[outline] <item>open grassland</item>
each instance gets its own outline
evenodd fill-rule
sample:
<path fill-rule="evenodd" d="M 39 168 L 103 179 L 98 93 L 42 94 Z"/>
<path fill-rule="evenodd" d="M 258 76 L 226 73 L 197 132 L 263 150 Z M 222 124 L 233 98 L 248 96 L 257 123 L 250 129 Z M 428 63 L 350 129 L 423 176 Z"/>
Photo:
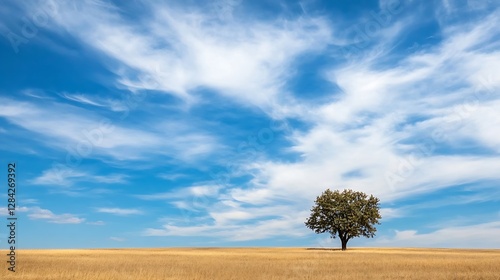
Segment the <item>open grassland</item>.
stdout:
<path fill-rule="evenodd" d="M 136 280 L 141 279 L 212 279 L 216 280 L 233 279 L 241 280 L 248 279 L 377 279 L 500 279 L 500 250 L 462 250 L 440 249 L 382 249 L 354 248 L 347 251 L 310 249 L 302 248 L 190 248 L 176 249 L 132 249 L 58 250 L 17 250 L 18 262 L 15 273 L 8 272 L 5 260 L 0 275 L 0 279 L 65 279 L 93 280 L 98 279 Z"/>

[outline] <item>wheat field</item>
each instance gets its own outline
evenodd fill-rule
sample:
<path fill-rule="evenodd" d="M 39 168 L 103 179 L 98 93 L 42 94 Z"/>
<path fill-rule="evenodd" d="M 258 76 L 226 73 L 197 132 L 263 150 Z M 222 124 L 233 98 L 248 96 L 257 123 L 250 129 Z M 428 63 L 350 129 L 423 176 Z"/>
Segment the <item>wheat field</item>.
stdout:
<path fill-rule="evenodd" d="M 76 279 L 83 280 L 106 279 L 129 280 L 146 279 L 212 279 L 216 280 L 237 279 L 371 279 L 500 279 L 500 250 L 413 249 L 352 248 L 347 251 L 299 248 L 170 248 L 166 249 L 99 249 L 77 250 L 18 250 L 16 273 L 9 272 L 5 263 L 0 275 L 0 279 L 48 279 Z"/>

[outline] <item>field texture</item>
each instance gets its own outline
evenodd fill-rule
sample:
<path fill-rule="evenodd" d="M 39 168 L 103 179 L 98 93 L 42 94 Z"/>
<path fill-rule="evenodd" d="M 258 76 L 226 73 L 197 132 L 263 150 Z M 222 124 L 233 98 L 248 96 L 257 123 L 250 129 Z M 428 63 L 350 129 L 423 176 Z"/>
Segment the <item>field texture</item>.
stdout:
<path fill-rule="evenodd" d="M 436 249 L 368 249 L 356 248 L 346 251 L 297 248 L 197 248 L 181 249 L 170 249 L 47 250 L 17 250 L 18 262 L 15 273 L 9 272 L 5 260 L 0 275 L 0 279 L 65 279 L 93 280 L 98 279 L 134 280 L 141 279 L 212 279 L 216 280 L 235 279 L 355 279 L 500 279 L 500 250 L 458 250 Z"/>

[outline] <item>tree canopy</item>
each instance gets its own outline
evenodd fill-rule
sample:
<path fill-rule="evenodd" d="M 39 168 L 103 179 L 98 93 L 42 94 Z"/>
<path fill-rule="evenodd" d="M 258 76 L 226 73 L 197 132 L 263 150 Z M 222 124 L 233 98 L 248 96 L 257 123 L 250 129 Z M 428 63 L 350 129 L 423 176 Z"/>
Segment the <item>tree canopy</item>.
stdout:
<path fill-rule="evenodd" d="M 310 217 L 306 220 L 305 225 L 316 233 L 323 233 L 328 232 L 332 238 L 340 237 L 342 246 L 342 250 L 346 250 L 348 241 L 353 238 L 363 236 L 369 238 L 374 237 L 376 231 L 375 224 L 379 224 L 381 217 L 379 210 L 379 199 L 371 195 L 369 196 L 363 192 L 359 192 L 348 189 L 341 192 L 338 190 L 332 191 L 329 188 L 316 198 Z"/>

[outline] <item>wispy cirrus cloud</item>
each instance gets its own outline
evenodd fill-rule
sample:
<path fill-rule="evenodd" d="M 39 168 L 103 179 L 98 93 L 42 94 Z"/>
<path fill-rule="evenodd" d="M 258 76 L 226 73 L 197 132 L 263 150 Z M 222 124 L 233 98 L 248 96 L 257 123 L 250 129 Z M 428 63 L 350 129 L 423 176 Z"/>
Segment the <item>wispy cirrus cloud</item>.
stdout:
<path fill-rule="evenodd" d="M 71 167 L 83 159 L 90 156 L 95 157 L 102 156 L 116 160 L 138 160 L 155 155 L 175 158 L 182 161 L 191 161 L 198 157 L 203 157 L 220 146 L 212 135 L 206 131 L 197 131 L 191 124 L 162 120 L 157 122 L 155 126 L 147 130 L 122 125 L 119 121 L 115 122 L 94 112 L 61 103 L 54 103 L 44 106 L 30 102 L 22 102 L 6 98 L 0 98 L 2 102 L 0 106 L 0 116 L 12 123 L 24 129 L 42 136 L 39 140 L 41 144 L 56 148 L 67 154 L 59 163 Z M 169 141 L 163 141 L 167 137 Z"/>
<path fill-rule="evenodd" d="M 9 211 L 8 207 L 0 207 L 0 216 L 9 216 Z M 29 211 L 30 208 L 22 206 L 23 207 L 17 207 L 15 210 L 15 212 L 25 212 Z"/>
<path fill-rule="evenodd" d="M 123 183 L 142 176 L 150 188 L 141 195 L 134 193 L 128 196 L 149 202 L 147 207 L 170 206 L 168 216 L 142 232 L 147 236 L 204 236 L 236 241 L 282 237 L 297 238 L 308 234 L 303 223 L 314 197 L 326 188 L 351 188 L 374 194 L 382 199 L 384 221 L 396 223 L 422 209 L 429 209 L 449 198 L 460 200 L 461 206 L 495 202 L 498 195 L 494 183 L 500 179 L 500 143 L 495 133 L 500 129 L 500 77 L 491 74 L 500 68 L 499 9 L 488 1 L 434 1 L 429 3 L 381 0 L 369 7 L 344 7 L 340 3 L 331 4 L 347 13 L 337 16 L 311 2 L 300 4 L 301 11 L 291 9 L 282 14 L 252 14 L 244 2 L 226 5 L 225 15 L 181 3 L 130 3 L 120 7 L 104 1 L 56 2 L 49 19 L 30 44 L 53 51 L 65 59 L 89 55 L 99 67 L 87 69 L 92 76 L 109 75 L 84 89 L 76 89 L 87 82 L 86 77 L 75 77 L 80 83 L 53 86 L 61 90 L 53 94 L 28 84 L 21 94 L 0 97 L 0 120 L 12 138 L 39 145 L 37 152 L 60 160 L 30 182 L 35 184 L 69 186 L 91 181 L 103 184 Z M 428 237 L 439 241 L 446 232 L 470 238 L 472 229 L 453 225 L 428 234 L 422 228 L 406 227 L 386 240 L 416 244 Z M 235 142 L 244 138 L 253 143 L 251 130 L 261 134 L 269 122 L 283 117 L 290 123 L 290 129 L 265 143 L 251 144 L 256 156 L 248 157 Z M 140 215 L 151 209 L 127 208 L 117 199 L 107 208 L 94 208 L 95 212 L 121 216 Z M 439 192 L 443 198 L 404 207 L 400 201 Z M 215 185 L 211 171 L 223 164 L 227 164 L 227 175 L 232 181 Z M 79 221 L 41 209 L 34 216 L 49 221 Z M 494 233 L 496 224 L 477 224 L 479 238 L 492 237 L 484 233 L 490 228 Z M 19 2 L 28 16 L 38 9 L 38 3 Z M 466 199 L 451 193 L 464 186 L 473 186 Z M 117 166 L 142 173 L 128 176 L 114 173 Z M 77 159 L 90 158 L 98 167 L 90 171 Z M 55 45 L 78 46 L 74 57 Z M 398 6 L 399 12 L 390 13 L 388 5 Z M 130 98 L 142 97 L 131 104 L 125 102 Z M 239 160 L 227 161 L 230 152 Z M 170 169 L 172 174 L 158 173 Z"/>
<path fill-rule="evenodd" d="M 115 100 L 103 98 L 101 97 L 91 96 L 79 93 L 65 93 L 67 92 L 61 94 L 61 96 L 68 100 L 81 104 L 88 105 L 105 108 L 109 108 L 111 111 L 118 112 L 123 112 L 129 110 L 127 104 L 122 100 Z"/>
<path fill-rule="evenodd" d="M 417 230 L 396 230 L 393 236 L 386 236 L 378 238 L 375 242 L 378 245 L 396 247 L 439 247 L 444 248 L 448 247 L 457 248 L 500 248 L 500 222 L 494 221 L 490 222 L 463 226 L 444 227 L 437 230 L 425 233 L 421 233 Z"/>
<path fill-rule="evenodd" d="M 163 200 L 194 197 L 198 197 L 217 196 L 218 192 L 221 187 L 217 185 L 195 185 L 197 186 L 192 186 L 179 188 L 175 190 L 167 192 L 150 194 L 142 195 L 137 195 L 138 199 L 149 200 Z"/>
<path fill-rule="evenodd" d="M 59 168 L 55 167 L 44 171 L 40 176 L 30 180 L 31 184 L 41 185 L 62 186 L 70 186 L 77 182 L 93 182 L 109 184 L 122 184 L 127 183 L 128 176 L 123 174 L 97 175 L 82 171 L 70 168 L 65 167 Z"/>
<path fill-rule="evenodd" d="M 500 35 L 494 28 L 500 19 L 496 11 L 480 24 L 447 32 L 442 44 L 434 49 L 413 53 L 395 67 L 381 69 L 367 60 L 350 61 L 348 65 L 336 67 L 332 72 L 335 81 L 343 90 L 343 95 L 338 100 L 321 106 L 306 117 L 313 118 L 313 127 L 307 131 L 297 132 L 291 137 L 294 144 L 291 149 L 301 155 L 302 160 L 290 163 L 270 161 L 248 164 L 248 170 L 258 170 L 255 182 L 271 197 L 285 192 L 300 197 L 311 197 L 326 187 L 324 182 L 332 182 L 339 187 L 352 186 L 380 196 L 386 200 L 406 196 L 419 189 L 426 192 L 487 178 L 499 178 L 495 170 L 500 164 L 496 140 L 487 133 L 497 126 L 500 116 L 493 111 L 498 107 L 499 95 L 494 93 L 500 86 L 496 78 L 484 77 L 482 83 L 479 78 L 484 71 L 469 65 L 480 57 L 488 56 L 490 61 L 498 61 L 499 53 L 492 47 L 498 45 L 494 39 Z M 473 141 L 477 149 L 494 148 L 487 157 L 472 156 L 468 154 L 439 152 L 443 146 L 453 147 L 462 145 L 460 139 Z M 348 178 L 341 176 L 355 170 L 362 171 L 360 176 Z M 396 188 L 388 177 L 389 173 L 399 176 Z M 461 106 L 470 106 L 463 112 L 455 112 Z M 427 88 L 428 83 L 433 86 L 432 91 Z"/>
<path fill-rule="evenodd" d="M 222 238 L 232 241 L 243 241 L 264 239 L 274 237 L 279 232 L 280 236 L 299 237 L 308 234 L 301 225 L 299 228 L 298 224 L 301 223 L 305 213 L 300 214 L 302 215 L 291 217 L 290 216 L 258 221 L 247 225 L 227 224 L 209 224 L 190 226 L 178 226 L 167 224 L 160 228 L 148 228 L 143 231 L 143 236 L 202 236 Z"/>
<path fill-rule="evenodd" d="M 228 18 L 222 21 L 218 17 L 195 9 L 185 9 L 175 5 L 166 8 L 158 4 L 145 5 L 151 15 L 137 27 L 137 23 L 131 24 L 116 14 L 114 8 L 91 4 L 79 5 L 78 10 L 72 6 L 64 3 L 59 3 L 58 12 L 53 18 L 55 24 L 49 26 L 57 31 L 66 30 L 91 47 L 102 52 L 119 63 L 112 70 L 120 77 L 118 82 L 133 91 L 148 89 L 170 94 L 190 103 L 201 97 L 192 93 L 198 88 L 208 88 L 225 97 L 269 109 L 287 100 L 281 86 L 294 74 L 288 69 L 301 55 L 322 50 L 329 45 L 342 42 L 334 38 L 327 21 L 321 17 L 304 17 L 292 20 L 277 20 L 266 22 L 259 22 L 250 18 L 243 20 Z M 85 10 L 86 18 L 78 16 Z M 79 101 L 90 101 L 80 97 Z"/>
<path fill-rule="evenodd" d="M 166 192 L 149 194 L 135 195 L 138 199 L 149 201 L 164 201 L 183 211 L 195 211 L 193 212 L 205 211 L 212 204 L 212 200 L 218 198 L 222 187 L 218 185 L 194 185 L 196 186 L 180 187 L 174 190 Z"/>
<path fill-rule="evenodd" d="M 303 129 L 296 129 L 290 136 L 291 145 L 285 149 L 299 156 L 294 160 L 281 160 L 267 159 L 243 163 L 242 169 L 254 177 L 246 186 L 230 186 L 219 195 L 220 204 L 209 201 L 205 208 L 213 223 L 199 226 L 165 224 L 163 228 L 146 230 L 148 235 L 182 235 L 184 229 L 186 235 L 217 234 L 219 227 L 224 229 L 224 236 L 238 236 L 239 230 L 235 221 L 246 220 L 248 226 L 256 226 L 251 206 L 267 207 L 287 204 L 289 208 L 276 209 L 273 213 L 283 218 L 289 212 L 297 213 L 310 206 L 315 196 L 326 188 L 352 188 L 374 194 L 382 199 L 382 203 L 394 203 L 402 199 L 468 184 L 499 180 L 500 157 L 497 140 L 490 132 L 500 129 L 499 100 L 500 81 L 491 75 L 492 67 L 500 68 L 499 38 L 500 34 L 496 28 L 500 20 L 499 10 L 493 10 L 479 22 L 441 22 L 442 40 L 433 46 L 411 51 L 392 64 L 385 64 L 380 61 L 390 61 L 401 53 L 393 54 L 390 50 L 395 46 L 381 42 L 379 46 L 389 50 L 378 52 L 375 60 L 372 55 L 353 57 L 345 63 L 333 66 L 326 77 L 342 90 L 341 94 L 335 94 L 331 101 L 297 112 L 300 119 L 311 125 Z M 408 208 L 383 208 L 384 215 L 389 219 L 408 215 Z M 216 223 L 217 220 L 234 221 L 227 227 Z M 392 42 L 396 42 L 402 32 L 394 32 Z M 259 222 L 276 221 L 262 216 Z M 456 234 L 467 234 L 461 228 Z M 358 176 L 343 176 L 355 172 Z M 213 212 L 214 207 L 218 207 L 219 214 Z M 281 235 L 278 231 L 272 233 L 268 235 Z M 372 52 L 371 48 L 360 51 Z M 464 150 L 465 142 L 469 146 Z"/>
<path fill-rule="evenodd" d="M 384 222 L 392 219 L 404 217 L 408 214 L 402 209 L 398 208 L 390 208 L 386 207 L 388 208 L 382 208 L 380 209 L 380 213 L 383 218 L 383 220 Z"/>
<path fill-rule="evenodd" d="M 49 210 L 38 207 L 30 207 L 28 215 L 29 218 L 35 220 L 45 220 L 51 223 L 64 224 L 79 224 L 84 222 L 85 220 L 84 218 L 80 218 L 72 214 L 64 213 L 66 214 L 56 214 Z"/>
<path fill-rule="evenodd" d="M 98 208 L 97 207 L 96 212 L 100 213 L 104 213 L 122 216 L 135 215 L 141 215 L 145 213 L 142 210 L 130 208 L 107 208 L 103 207 L 105 208 Z"/>

